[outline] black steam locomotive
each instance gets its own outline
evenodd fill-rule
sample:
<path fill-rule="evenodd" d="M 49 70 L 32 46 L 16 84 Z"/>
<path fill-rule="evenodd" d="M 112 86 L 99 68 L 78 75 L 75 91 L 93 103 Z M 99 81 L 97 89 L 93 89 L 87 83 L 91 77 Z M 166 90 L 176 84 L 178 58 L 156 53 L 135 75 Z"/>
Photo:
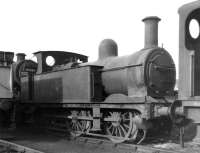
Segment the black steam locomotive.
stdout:
<path fill-rule="evenodd" d="M 142 142 L 146 136 L 147 130 L 157 127 L 152 120 L 165 116 L 170 116 L 172 120 L 176 119 L 177 107 L 177 97 L 174 88 L 176 80 L 176 72 L 173 60 L 169 53 L 164 48 L 158 47 L 158 23 L 160 18 L 152 16 L 144 19 L 145 27 L 145 45 L 143 49 L 130 55 L 126 56 L 118 57 L 118 50 L 117 45 L 113 40 L 107 39 L 102 41 L 99 47 L 99 57 L 97 61 L 93 62 L 88 62 L 87 56 L 70 52 L 56 51 L 40 51 L 33 54 L 37 57 L 37 62 L 25 59 L 25 54 L 18 54 L 18 61 L 12 64 L 13 54 L 2 52 L 0 53 L 1 71 L 5 69 L 6 73 L 0 73 L 0 75 L 5 75 L 6 80 L 1 80 L 0 92 L 2 100 L 0 109 L 7 110 L 12 107 L 15 113 L 13 119 L 27 121 L 56 130 L 70 129 L 72 135 L 77 136 L 84 134 L 106 137 L 117 143 L 123 142 L 127 140 L 135 140 L 143 131 L 143 136 L 139 139 L 138 143 Z M 187 29 L 183 28 L 182 18 L 188 15 L 188 10 L 193 10 L 193 6 L 188 4 L 188 7 L 182 7 L 180 12 L 186 12 L 186 14 L 180 14 L 182 33 Z M 179 98 L 179 103 L 183 104 L 180 110 L 191 112 L 191 107 L 187 104 L 187 99 Z M 195 67 L 194 75 L 196 79 L 199 71 L 199 67 Z M 182 85 L 189 81 L 182 78 L 179 80 Z M 184 43 L 182 34 L 180 34 L 180 44 Z M 188 91 L 180 89 L 181 96 Z M 196 2 L 194 6 L 200 8 L 200 2 Z M 164 119 L 156 123 L 163 125 Z M 194 13 L 197 17 L 200 14 L 198 10 Z M 199 63 L 194 59 L 193 66 Z M 193 43 L 186 43 L 191 47 Z M 52 59 L 51 63 L 48 63 L 48 59 Z M 9 87 L 2 83 L 9 83 Z M 179 58 L 182 64 L 184 59 Z M 182 56 L 182 49 L 179 54 Z M 182 74 L 182 69 L 180 69 L 180 74 Z M 192 108 L 196 107 L 192 104 Z M 7 53 L 9 58 L 7 59 Z"/>
<path fill-rule="evenodd" d="M 58 51 L 40 51 L 33 54 L 37 57 L 37 63 L 30 60 L 25 60 L 25 54 L 18 54 L 18 61 L 12 65 L 13 78 L 15 95 L 18 95 L 18 109 L 23 113 L 23 117 L 29 116 L 29 119 L 39 115 L 39 119 L 32 120 L 40 120 L 51 128 L 64 123 L 61 120 L 69 121 L 64 126 L 70 128 L 74 136 L 75 135 L 85 134 L 106 136 L 115 142 L 122 142 L 131 139 L 136 139 L 139 130 L 144 130 L 144 135 L 140 142 L 145 138 L 146 131 L 153 126 L 149 120 L 164 115 L 169 115 L 171 103 L 169 97 L 173 95 L 176 76 L 174 63 L 168 52 L 163 48 L 158 47 L 157 32 L 159 17 L 148 17 L 143 20 L 145 23 L 145 48 L 129 56 L 118 57 L 118 52 L 117 45 L 113 40 L 107 39 L 102 41 L 99 47 L 99 58 L 96 62 L 90 63 L 87 62 L 87 56 L 74 53 Z M 48 63 L 47 59 L 53 59 L 52 63 Z"/>

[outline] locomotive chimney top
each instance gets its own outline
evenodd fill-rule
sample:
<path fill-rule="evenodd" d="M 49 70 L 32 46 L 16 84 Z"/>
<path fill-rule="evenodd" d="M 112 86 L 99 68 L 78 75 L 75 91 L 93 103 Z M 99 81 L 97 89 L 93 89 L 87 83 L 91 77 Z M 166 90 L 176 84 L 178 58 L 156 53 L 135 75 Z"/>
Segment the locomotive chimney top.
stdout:
<path fill-rule="evenodd" d="M 17 58 L 17 62 L 21 62 L 21 61 L 25 60 L 25 58 L 26 54 L 22 53 L 18 53 L 16 54 Z"/>
<path fill-rule="evenodd" d="M 117 56 L 118 56 L 118 48 L 117 44 L 114 40 L 110 39 L 106 39 L 102 40 L 99 46 L 99 59 L 103 59 L 108 57 Z"/>
<path fill-rule="evenodd" d="M 145 18 L 141 21 L 143 21 L 145 25 L 145 33 L 144 48 L 157 47 L 158 45 L 158 23 L 161 19 L 156 16 L 150 16 Z"/>

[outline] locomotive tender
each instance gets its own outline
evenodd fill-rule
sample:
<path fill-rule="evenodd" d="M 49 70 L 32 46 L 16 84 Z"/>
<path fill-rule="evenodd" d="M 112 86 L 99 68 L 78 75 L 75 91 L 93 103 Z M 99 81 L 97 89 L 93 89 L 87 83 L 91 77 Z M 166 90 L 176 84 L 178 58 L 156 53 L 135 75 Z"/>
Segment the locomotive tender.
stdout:
<path fill-rule="evenodd" d="M 182 6 L 179 11 L 180 17 L 179 46 L 180 44 L 179 73 L 179 85 L 178 102 L 174 89 L 176 77 L 176 72 L 173 60 L 169 53 L 163 48 L 158 46 L 158 23 L 160 19 L 154 16 L 148 17 L 142 20 L 145 24 L 145 43 L 144 48 L 139 51 L 127 56 L 118 57 L 118 48 L 116 43 L 110 39 L 103 40 L 99 47 L 99 57 L 97 61 L 93 62 L 88 62 L 87 56 L 70 52 L 56 51 L 40 51 L 33 54 L 37 57 L 37 63 L 30 60 L 25 60 L 25 53 L 17 54 L 17 62 L 12 64 L 13 58 L 13 53 L 0 52 L 0 71 L 5 73 L 0 74 L 7 76 L 5 80 L 1 78 L 0 94 L 1 102 L 0 108 L 1 112 L 6 111 L 12 108 L 16 114 L 11 120 L 18 119 L 18 115 L 23 113 L 20 118 L 26 121 L 33 121 L 38 124 L 42 124 L 54 130 L 68 128 L 74 136 L 85 134 L 106 137 L 117 143 L 123 142 L 127 140 L 136 140 L 143 130 L 143 136 L 138 142 L 142 142 L 146 136 L 146 131 L 157 126 L 151 120 L 164 116 L 170 116 L 172 120 L 176 122 L 178 110 L 177 107 L 184 112 L 186 117 L 193 120 L 197 127 L 196 135 L 199 136 L 199 119 L 198 115 L 199 111 L 199 81 L 198 77 L 200 72 L 198 54 L 199 38 L 192 38 L 189 29 L 190 20 L 195 19 L 199 22 L 200 10 L 200 3 L 199 1 Z M 53 63 L 48 64 L 47 59 L 52 57 Z M 161 119 L 160 124 L 164 124 L 163 122 Z"/>

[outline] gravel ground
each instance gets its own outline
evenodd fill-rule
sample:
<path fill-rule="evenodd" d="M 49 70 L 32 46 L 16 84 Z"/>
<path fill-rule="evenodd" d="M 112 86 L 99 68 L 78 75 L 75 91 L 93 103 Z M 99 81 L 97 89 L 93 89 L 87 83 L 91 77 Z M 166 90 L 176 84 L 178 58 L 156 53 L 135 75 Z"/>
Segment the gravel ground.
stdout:
<path fill-rule="evenodd" d="M 50 133 L 48 133 L 44 131 L 33 130 L 27 129 L 19 129 L 21 130 L 17 130 L 10 132 L 6 131 L 2 131 L 0 135 L 1 137 L 2 138 L 17 144 L 32 148 L 47 153 L 103 153 L 111 153 L 111 152 L 115 153 L 119 153 L 122 151 L 112 148 L 114 147 L 109 146 L 105 148 L 98 144 L 90 144 L 74 140 L 70 140 L 67 136 L 60 136 Z"/>
<path fill-rule="evenodd" d="M 9 141 L 28 147 L 45 152 L 46 153 L 121 153 L 122 151 L 123 150 L 116 149 L 112 146 L 109 146 L 109 145 L 105 147 L 99 144 L 94 144 L 86 143 L 74 140 L 70 140 L 68 136 L 60 136 L 41 130 L 34 130 L 30 128 L 20 128 L 20 130 L 11 131 L 5 130 L 1 130 L 0 133 L 0 137 Z M 185 143 L 185 148 L 181 148 L 179 144 L 177 144 L 170 142 L 159 142 L 155 144 L 153 144 L 154 147 L 172 150 L 178 150 L 182 152 L 195 153 L 200 153 L 200 143 L 191 143 L 189 142 Z M 123 153 L 128 153 L 132 152 L 133 153 L 134 151 L 129 150 L 124 150 Z"/>

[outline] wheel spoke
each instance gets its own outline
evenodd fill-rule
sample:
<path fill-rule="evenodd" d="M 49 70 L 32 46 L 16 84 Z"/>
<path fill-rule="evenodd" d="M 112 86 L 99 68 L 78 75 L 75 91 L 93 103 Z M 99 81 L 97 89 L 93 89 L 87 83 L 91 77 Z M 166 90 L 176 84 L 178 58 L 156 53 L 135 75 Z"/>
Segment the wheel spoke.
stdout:
<path fill-rule="evenodd" d="M 108 128 L 109 131 L 112 127 L 112 123 Z"/>
<path fill-rule="evenodd" d="M 105 117 L 109 117 L 113 119 L 113 121 L 109 121 L 105 122 L 107 133 L 110 139 L 115 143 L 120 143 L 126 141 L 129 137 L 131 133 L 132 127 L 132 114 L 129 112 L 109 112 L 107 113 L 111 116 L 107 116 Z"/>
<path fill-rule="evenodd" d="M 80 122 L 77 123 L 78 131 L 82 131 L 82 126 Z"/>
<path fill-rule="evenodd" d="M 131 133 L 129 141 L 134 141 L 134 143 L 137 138 L 138 140 L 138 135 L 140 135 L 139 129 L 138 128 L 134 121 L 131 123 L 133 124 Z M 133 121 L 134 119 L 134 118 L 139 116 L 140 117 L 141 117 L 139 113 L 138 112 L 134 112 L 133 115 Z M 146 133 L 145 133 L 141 139 L 140 137 L 140 141 L 137 142 L 140 143 L 145 139 Z"/>
<path fill-rule="evenodd" d="M 75 126 L 72 122 L 72 129 L 74 129 L 74 125 Z"/>
<path fill-rule="evenodd" d="M 125 124 L 123 124 L 125 128 L 129 129 L 129 125 Z"/>
<path fill-rule="evenodd" d="M 90 129 L 91 121 L 77 119 L 80 117 L 84 117 L 91 116 L 89 110 L 86 114 L 86 111 L 83 111 L 83 110 L 79 112 L 77 111 L 71 111 L 71 125 L 70 123 L 71 127 L 71 132 L 72 136 L 76 136 L 75 137 L 80 135 L 84 132 L 88 132 Z"/>
<path fill-rule="evenodd" d="M 119 133 L 119 136 L 122 137 L 122 132 L 120 128 L 120 125 L 118 129 Z"/>
<path fill-rule="evenodd" d="M 124 134 L 124 137 L 127 133 L 123 126 L 121 124 L 120 127 L 122 130 Z"/>
<path fill-rule="evenodd" d="M 76 131 L 79 131 L 79 126 L 77 122 L 76 127 Z"/>
<path fill-rule="evenodd" d="M 119 130 L 117 126 L 116 129 L 116 136 L 119 136 Z"/>
<path fill-rule="evenodd" d="M 115 126 L 114 128 L 113 126 L 111 134 L 113 135 L 115 130 Z"/>

